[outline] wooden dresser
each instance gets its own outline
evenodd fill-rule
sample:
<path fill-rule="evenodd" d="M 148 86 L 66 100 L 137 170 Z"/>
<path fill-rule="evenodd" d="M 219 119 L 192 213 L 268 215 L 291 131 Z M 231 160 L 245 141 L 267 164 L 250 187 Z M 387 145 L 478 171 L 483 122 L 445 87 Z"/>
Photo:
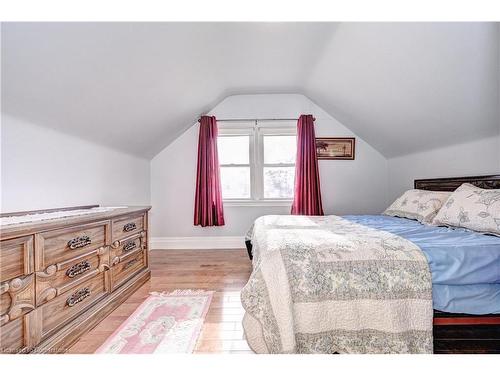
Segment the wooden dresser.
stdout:
<path fill-rule="evenodd" d="M 148 212 L 151 207 L 125 207 L 103 212 L 18 224 L 5 225 L 0 228 L 0 349 L 2 353 L 34 352 L 59 353 L 64 352 L 85 333 L 90 330 L 150 278 L 148 258 Z M 86 206 L 85 209 L 97 206 Z"/>

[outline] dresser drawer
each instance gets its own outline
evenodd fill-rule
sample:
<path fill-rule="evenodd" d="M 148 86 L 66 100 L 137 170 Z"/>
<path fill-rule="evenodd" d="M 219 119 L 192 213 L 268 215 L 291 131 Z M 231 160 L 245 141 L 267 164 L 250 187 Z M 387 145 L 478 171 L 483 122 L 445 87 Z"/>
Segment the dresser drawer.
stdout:
<path fill-rule="evenodd" d="M 74 288 L 81 283 L 93 277 L 109 268 L 109 246 L 104 246 L 68 260 L 48 266 L 45 270 L 36 272 L 36 300 L 38 306 Z"/>
<path fill-rule="evenodd" d="M 142 233 L 132 235 L 119 240 L 114 241 L 111 247 L 110 252 L 110 261 L 112 265 L 119 263 L 121 258 L 129 254 L 143 250 L 147 249 L 146 238 L 146 232 L 140 232 Z"/>
<path fill-rule="evenodd" d="M 80 284 L 76 287 L 37 308 L 39 312 L 41 321 L 41 336 L 42 340 L 47 336 L 63 326 L 66 323 L 80 314 L 94 303 L 107 294 L 109 290 L 106 272 L 101 272 L 94 277 Z"/>
<path fill-rule="evenodd" d="M 144 230 L 146 226 L 145 223 L 145 214 L 143 213 L 139 215 L 136 214 L 125 217 L 116 218 L 112 222 L 112 241 L 120 240 L 135 234 L 138 234 Z"/>
<path fill-rule="evenodd" d="M 106 221 L 70 227 L 58 230 L 39 233 L 35 236 L 37 250 L 36 253 L 35 265 L 36 271 L 43 271 L 48 267 L 77 257 L 104 246 L 108 243 L 107 236 L 109 225 L 107 221 Z"/>
<path fill-rule="evenodd" d="M 32 273 L 34 265 L 33 258 L 34 255 L 33 250 L 33 236 L 25 236 L 22 237 L 1 241 L 0 246 L 1 246 L 0 257 L 0 282 L 1 282 Z"/>
<path fill-rule="evenodd" d="M 0 326 L 1 324 L 0 330 L 3 330 L 3 325 L 9 322 L 17 319 L 35 308 L 35 299 L 34 276 L 35 275 L 32 274 L 24 276 L 0 283 Z"/>
<path fill-rule="evenodd" d="M 119 263 L 112 266 L 110 270 L 111 274 L 111 281 L 112 291 L 135 275 L 137 273 L 147 267 L 147 250 L 140 250 L 142 251 L 135 252 L 125 256 L 122 256 Z"/>

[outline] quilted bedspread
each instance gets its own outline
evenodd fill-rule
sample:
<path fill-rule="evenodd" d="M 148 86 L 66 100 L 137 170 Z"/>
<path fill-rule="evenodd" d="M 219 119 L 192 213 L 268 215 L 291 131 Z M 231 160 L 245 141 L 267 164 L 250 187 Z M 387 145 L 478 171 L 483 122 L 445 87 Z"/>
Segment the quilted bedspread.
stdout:
<path fill-rule="evenodd" d="M 336 216 L 313 217 L 303 216 L 264 216 L 257 219 L 250 234 L 254 254 L 252 274 L 241 295 L 242 303 L 245 310 L 244 327 L 249 344 L 256 352 L 275 353 L 432 353 L 432 288 L 431 275 L 426 258 L 418 246 L 407 240 L 391 233 L 367 227 Z M 257 330 L 260 343 L 254 339 Z"/>

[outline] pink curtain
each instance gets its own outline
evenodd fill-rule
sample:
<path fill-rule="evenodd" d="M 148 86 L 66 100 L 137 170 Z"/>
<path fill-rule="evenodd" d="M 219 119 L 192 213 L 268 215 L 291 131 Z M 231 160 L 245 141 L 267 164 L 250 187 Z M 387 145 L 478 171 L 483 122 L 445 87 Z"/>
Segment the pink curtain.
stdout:
<path fill-rule="evenodd" d="M 194 225 L 207 226 L 220 226 L 224 225 L 224 219 L 218 155 L 217 146 L 217 137 L 218 133 L 216 119 L 214 116 L 202 116 L 200 120 L 198 150 L 198 158 L 194 214 Z"/>
<path fill-rule="evenodd" d="M 298 215 L 323 215 L 322 203 L 321 196 L 319 171 L 316 150 L 316 146 L 314 126 L 314 119 L 312 115 L 301 115 L 297 124 L 297 150 L 295 179 L 294 200 L 292 205 L 291 214 Z"/>

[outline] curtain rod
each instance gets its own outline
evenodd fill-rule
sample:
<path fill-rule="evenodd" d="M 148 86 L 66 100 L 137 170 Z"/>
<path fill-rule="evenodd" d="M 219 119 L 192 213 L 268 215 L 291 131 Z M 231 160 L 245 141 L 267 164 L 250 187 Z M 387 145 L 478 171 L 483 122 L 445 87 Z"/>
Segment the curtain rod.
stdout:
<path fill-rule="evenodd" d="M 218 119 L 215 121 L 220 122 L 248 122 L 253 121 L 251 122 L 260 121 L 298 121 L 298 118 L 269 118 L 255 119 L 257 118 L 251 119 L 248 118 L 244 119 Z M 313 122 L 317 119 L 313 117 Z M 200 122 L 200 120 L 197 121 Z"/>

